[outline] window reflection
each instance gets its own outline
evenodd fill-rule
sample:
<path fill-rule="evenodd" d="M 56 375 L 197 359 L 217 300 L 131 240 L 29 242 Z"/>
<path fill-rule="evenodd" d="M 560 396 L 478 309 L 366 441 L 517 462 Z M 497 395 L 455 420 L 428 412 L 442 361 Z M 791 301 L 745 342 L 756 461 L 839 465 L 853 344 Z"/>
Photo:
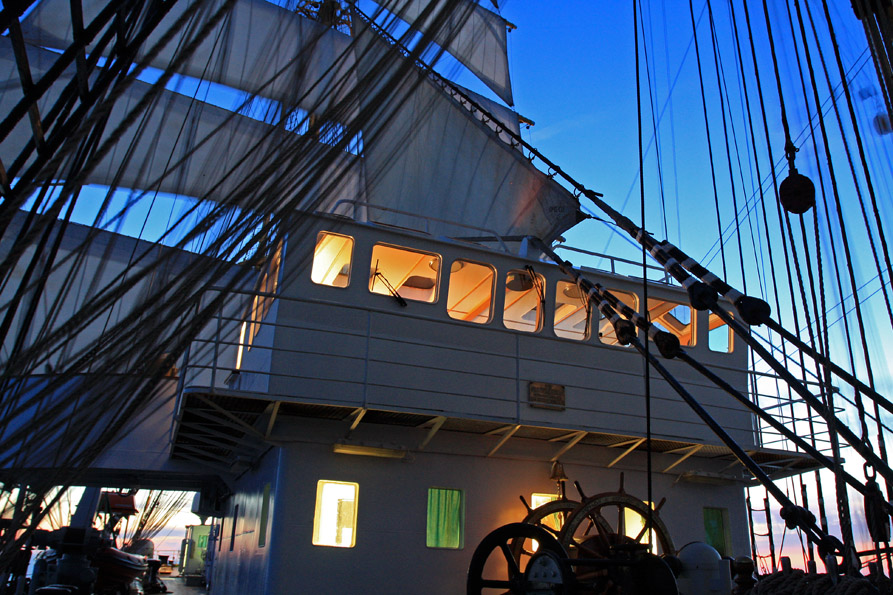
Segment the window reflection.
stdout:
<path fill-rule="evenodd" d="M 506 277 L 503 322 L 506 328 L 527 332 L 536 332 L 540 330 L 545 296 L 545 282 L 543 276 L 533 272 L 532 266 L 526 269 L 509 271 Z"/>
<path fill-rule="evenodd" d="M 451 318 L 482 324 L 489 322 L 492 315 L 492 301 L 495 279 L 495 272 L 492 267 L 461 259 L 453 262 L 451 266 L 447 302 L 447 312 Z"/>

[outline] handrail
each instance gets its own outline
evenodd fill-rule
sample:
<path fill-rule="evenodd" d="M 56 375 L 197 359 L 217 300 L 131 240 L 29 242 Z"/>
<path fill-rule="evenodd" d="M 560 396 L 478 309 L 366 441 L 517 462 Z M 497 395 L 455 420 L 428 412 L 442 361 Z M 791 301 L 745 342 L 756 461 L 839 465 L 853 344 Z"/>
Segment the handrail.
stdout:
<path fill-rule="evenodd" d="M 511 254 L 501 235 L 492 229 L 472 225 L 455 221 L 437 218 L 374 204 L 363 201 L 351 199 L 341 199 L 336 202 L 330 210 L 329 214 L 334 214 L 338 207 L 343 204 L 350 204 L 412 217 L 420 218 L 425 224 L 425 228 L 424 232 L 430 234 L 428 226 L 429 221 L 433 221 L 446 224 L 469 229 L 490 234 L 498 241 L 505 252 Z M 371 223 L 386 225 L 372 220 Z"/>
<path fill-rule="evenodd" d="M 642 265 L 641 261 L 634 261 L 601 253 L 591 251 L 563 244 L 552 246 L 553 250 L 562 249 L 590 256 L 607 259 L 611 262 L 611 266 L 610 273 L 617 274 L 613 263 L 618 262 L 625 264 L 633 265 L 641 269 Z M 654 282 L 672 285 L 672 278 L 663 268 L 655 265 L 646 265 L 646 269 L 657 271 L 664 273 L 662 277 Z"/>

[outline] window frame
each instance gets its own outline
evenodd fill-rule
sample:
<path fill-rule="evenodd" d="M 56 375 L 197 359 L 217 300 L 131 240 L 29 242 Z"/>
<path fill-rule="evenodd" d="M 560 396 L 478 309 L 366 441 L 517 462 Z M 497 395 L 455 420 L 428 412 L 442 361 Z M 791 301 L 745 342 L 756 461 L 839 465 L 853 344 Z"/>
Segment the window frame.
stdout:
<path fill-rule="evenodd" d="M 583 297 L 578 285 L 574 282 L 566 279 L 558 279 L 555 284 L 554 310 L 552 318 L 552 330 L 556 337 L 579 342 L 586 342 L 592 337 L 593 306 L 587 297 Z M 574 331 L 563 329 L 559 329 L 558 325 L 569 317 L 577 314 L 582 308 L 586 313 L 586 324 L 581 336 L 573 336 L 579 334 Z M 579 301 L 579 306 L 576 310 L 559 321 L 558 316 L 560 308 L 565 305 L 574 305 L 573 301 Z M 567 294 L 567 290 L 571 288 L 577 289 L 578 294 L 576 297 L 572 297 Z M 563 302 L 559 304 L 559 295 L 572 301 Z M 559 289 L 563 283 L 566 287 L 563 289 Z"/>
<path fill-rule="evenodd" d="M 426 547 L 430 549 L 460 550 L 464 548 L 465 526 L 466 516 L 465 512 L 466 504 L 465 491 L 461 489 L 433 486 L 428 488 L 427 493 L 426 520 Z M 459 518 L 449 520 L 456 526 L 457 535 L 448 536 L 449 541 L 455 541 L 456 545 L 432 545 L 432 523 L 436 523 L 438 519 L 432 519 L 432 493 L 445 493 L 457 494 L 459 498 L 459 507 L 456 513 Z"/>
<path fill-rule="evenodd" d="M 331 287 L 339 289 L 345 289 L 350 286 L 354 265 L 354 261 L 356 242 L 354 236 L 334 232 L 326 230 L 321 230 L 317 235 L 316 243 L 314 244 L 313 255 L 310 268 L 310 278 L 312 283 L 326 287 Z M 324 236 L 332 236 L 349 240 L 350 247 L 347 261 L 348 267 L 347 278 L 345 284 L 341 285 L 314 280 L 314 266 L 316 263 L 317 251 Z"/>
<path fill-rule="evenodd" d="M 374 242 L 370 254 L 368 292 L 373 295 L 394 296 L 395 292 L 403 300 L 426 304 L 433 304 L 438 302 L 440 295 L 440 285 L 442 274 L 443 256 L 438 253 L 422 250 L 412 247 L 395 244 L 388 242 Z M 436 259 L 438 265 L 434 272 L 432 295 L 431 299 L 420 299 L 411 295 L 403 295 L 400 291 L 408 280 L 413 277 L 412 272 L 421 265 L 421 260 L 410 268 L 407 275 L 399 281 L 389 279 L 382 274 L 382 278 L 388 282 L 388 290 L 383 292 L 374 291 L 376 275 L 380 273 L 375 253 L 380 246 L 386 249 L 393 249 Z M 389 288 L 393 288 L 393 294 Z"/>
<path fill-rule="evenodd" d="M 317 483 L 317 493 L 315 503 L 313 523 L 313 529 L 311 542 L 313 546 L 347 549 L 356 547 L 359 492 L 359 484 L 355 482 L 351 482 L 335 480 L 319 479 Z M 325 503 L 323 499 L 326 484 L 330 485 L 353 486 L 353 502 L 350 543 L 346 545 L 335 543 L 324 543 L 320 537 L 320 531 L 323 522 L 322 514 Z M 335 523 L 336 521 L 336 532 L 338 520 L 336 511 Z"/>
<path fill-rule="evenodd" d="M 536 334 L 542 331 L 545 323 L 547 294 L 546 289 L 547 282 L 545 276 L 529 267 L 522 269 L 515 268 L 507 270 L 504 275 L 503 290 L 504 295 L 501 313 L 503 325 L 506 329 L 529 334 Z M 523 328 L 523 323 L 516 320 L 507 320 L 506 311 L 531 292 L 534 292 L 538 303 L 537 308 L 537 319 L 533 329 Z M 510 304 L 508 304 L 510 276 L 521 274 L 531 277 L 531 287 L 522 291 L 510 290 L 517 294 L 522 294 Z M 526 312 L 519 319 L 531 311 L 532 309 Z"/>
<path fill-rule="evenodd" d="M 446 308 L 447 314 L 451 319 L 471 324 L 484 325 L 491 323 L 494 317 L 496 297 L 496 284 L 498 272 L 495 266 L 491 264 L 459 257 L 454 259 L 450 264 L 450 272 L 446 289 L 447 296 L 446 301 Z M 490 280 L 489 303 L 487 307 L 487 315 L 485 320 L 479 321 L 474 319 L 470 320 L 454 316 L 450 306 L 450 298 L 453 287 L 453 276 L 457 271 L 453 271 L 453 267 L 460 262 L 490 270 Z M 460 299 L 454 305 L 460 304 L 472 294 L 470 292 Z M 475 318 L 480 316 L 478 313 Z"/>

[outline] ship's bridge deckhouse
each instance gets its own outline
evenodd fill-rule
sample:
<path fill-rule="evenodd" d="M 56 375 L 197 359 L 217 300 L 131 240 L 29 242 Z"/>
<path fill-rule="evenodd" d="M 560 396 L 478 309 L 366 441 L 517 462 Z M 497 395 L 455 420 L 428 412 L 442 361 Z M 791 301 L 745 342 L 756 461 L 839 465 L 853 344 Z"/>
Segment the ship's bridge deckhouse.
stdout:
<path fill-rule="evenodd" d="M 610 323 L 583 299 L 576 284 L 551 263 L 494 250 L 472 241 L 439 238 L 404 228 L 356 222 L 341 216 L 307 215 L 300 238 L 294 235 L 269 248 L 254 292 L 247 293 L 238 307 L 222 313 L 190 350 L 184 365 L 173 455 L 230 463 L 247 457 L 243 443 L 270 437 L 280 415 L 345 421 L 347 431 L 332 449 L 399 457 L 412 450 L 425 448 L 440 431 L 454 430 L 492 436 L 492 455 L 513 437 L 554 441 L 553 461 L 578 443 L 618 448 L 618 454 L 641 448 L 645 436 L 643 362 L 636 350 L 619 344 Z M 678 337 L 682 346 L 743 393 L 747 394 L 747 354 L 716 315 L 691 309 L 683 289 L 664 283 L 649 282 L 647 310 L 652 321 Z M 692 456 L 726 456 L 729 452 L 666 383 L 652 373 L 653 449 L 675 455 L 670 463 Z M 666 364 L 721 425 L 773 473 L 792 470 L 790 454 L 761 449 L 752 414 L 678 361 Z M 631 307 L 642 312 L 642 280 L 606 271 L 581 269 L 586 277 L 601 284 Z M 426 431 L 418 443 L 364 443 L 351 434 L 362 423 L 418 427 Z M 241 436 L 231 447 L 206 431 L 210 414 Z M 740 468 L 725 477 L 742 480 Z"/>

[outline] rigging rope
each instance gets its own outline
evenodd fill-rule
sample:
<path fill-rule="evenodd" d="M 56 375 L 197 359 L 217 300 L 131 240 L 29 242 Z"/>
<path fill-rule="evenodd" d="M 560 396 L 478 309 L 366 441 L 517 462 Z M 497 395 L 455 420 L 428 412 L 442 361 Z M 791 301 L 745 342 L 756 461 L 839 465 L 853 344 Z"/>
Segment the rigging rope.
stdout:
<path fill-rule="evenodd" d="M 710 166 L 712 187 L 713 189 L 715 213 L 721 243 L 720 248 L 723 276 L 726 276 L 727 272 L 726 259 L 724 249 L 724 243 L 722 243 L 723 231 L 719 207 L 719 196 L 716 181 L 716 176 L 710 130 L 706 101 L 706 96 L 702 72 L 702 68 L 699 47 L 697 36 L 697 28 L 694 17 L 693 6 L 693 0 L 689 0 L 690 15 L 693 35 L 697 66 L 703 116 Z M 709 8 L 709 0 L 707 4 Z"/>

